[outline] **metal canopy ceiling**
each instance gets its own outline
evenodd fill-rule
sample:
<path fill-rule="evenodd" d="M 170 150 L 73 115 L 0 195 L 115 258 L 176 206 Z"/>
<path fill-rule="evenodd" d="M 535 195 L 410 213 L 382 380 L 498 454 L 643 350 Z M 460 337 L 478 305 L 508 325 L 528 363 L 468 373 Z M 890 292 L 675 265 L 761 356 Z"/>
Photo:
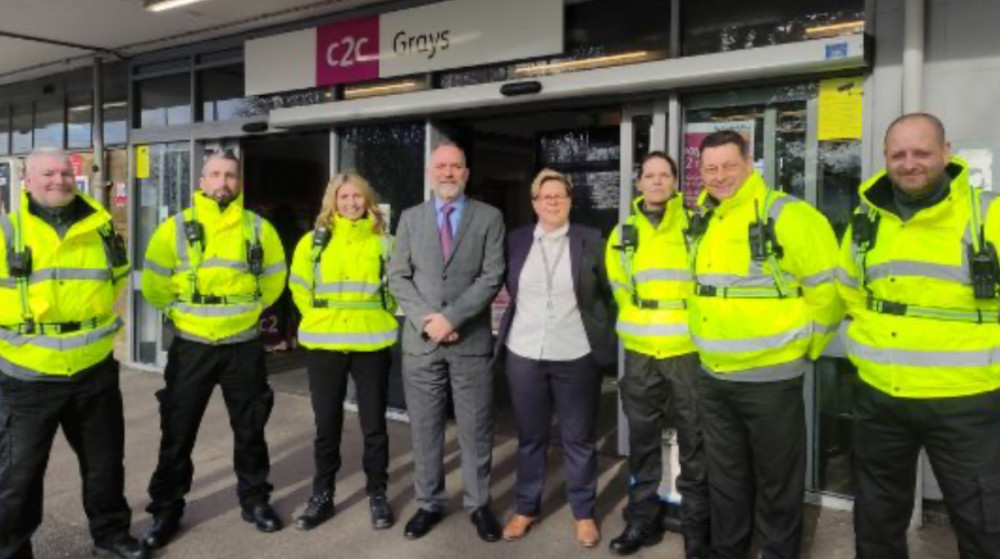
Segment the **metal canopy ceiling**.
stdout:
<path fill-rule="evenodd" d="M 158 13 L 145 11 L 143 0 L 0 0 L 0 84 L 16 82 L 88 65 L 97 54 L 113 60 L 111 52 L 128 56 L 251 30 L 386 2 L 386 0 L 208 0 L 189 6 Z M 13 37 L 32 37 L 76 45 L 71 47 Z"/>

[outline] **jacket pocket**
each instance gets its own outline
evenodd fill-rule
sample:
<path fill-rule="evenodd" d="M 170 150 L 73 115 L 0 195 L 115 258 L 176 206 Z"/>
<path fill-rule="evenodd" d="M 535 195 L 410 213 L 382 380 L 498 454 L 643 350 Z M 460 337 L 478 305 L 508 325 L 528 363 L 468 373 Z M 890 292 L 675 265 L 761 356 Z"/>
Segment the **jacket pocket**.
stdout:
<path fill-rule="evenodd" d="M 984 523 L 983 528 L 984 532 L 990 534 L 1000 534 L 1000 474 L 991 474 L 978 477 L 983 518 Z"/>

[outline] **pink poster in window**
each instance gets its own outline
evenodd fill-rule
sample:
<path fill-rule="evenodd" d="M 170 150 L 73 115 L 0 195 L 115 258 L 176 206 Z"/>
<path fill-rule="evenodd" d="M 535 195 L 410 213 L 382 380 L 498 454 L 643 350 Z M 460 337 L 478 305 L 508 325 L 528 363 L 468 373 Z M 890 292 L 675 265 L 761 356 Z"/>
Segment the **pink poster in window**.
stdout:
<path fill-rule="evenodd" d="M 316 86 L 322 86 L 376 80 L 379 76 L 379 16 L 338 23 L 318 28 L 317 35 Z"/>

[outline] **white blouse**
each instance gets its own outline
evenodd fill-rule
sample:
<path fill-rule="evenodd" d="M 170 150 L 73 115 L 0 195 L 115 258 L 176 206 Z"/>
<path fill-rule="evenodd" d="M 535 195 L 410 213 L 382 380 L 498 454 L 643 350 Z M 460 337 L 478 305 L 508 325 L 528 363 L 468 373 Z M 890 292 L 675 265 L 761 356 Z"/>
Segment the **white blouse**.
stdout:
<path fill-rule="evenodd" d="M 547 233 L 538 225 L 534 230 L 534 240 L 520 275 L 516 300 L 516 308 L 506 345 L 509 350 L 521 357 L 538 360 L 563 361 L 575 360 L 591 352 L 574 291 L 568 233 L 569 223 L 558 229 Z"/>

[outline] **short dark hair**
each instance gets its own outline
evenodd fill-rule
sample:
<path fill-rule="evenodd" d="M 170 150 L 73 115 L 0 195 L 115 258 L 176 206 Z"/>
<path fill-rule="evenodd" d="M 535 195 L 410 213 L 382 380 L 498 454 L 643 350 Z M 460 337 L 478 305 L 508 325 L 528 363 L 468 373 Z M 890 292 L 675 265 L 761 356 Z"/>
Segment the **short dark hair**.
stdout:
<path fill-rule="evenodd" d="M 658 158 L 666 161 L 674 177 L 678 177 L 678 168 L 676 162 L 665 152 L 658 150 L 648 152 L 641 160 L 640 165 L 640 176 L 644 166 L 649 160 Z"/>
<path fill-rule="evenodd" d="M 232 162 L 237 166 L 237 175 L 241 174 L 241 161 L 232 150 L 227 149 L 223 151 L 210 153 L 204 160 L 202 164 L 202 176 L 204 172 L 205 165 L 212 159 L 219 159 Z"/>
<path fill-rule="evenodd" d="M 699 156 L 701 156 L 706 149 L 718 147 L 729 144 L 737 146 L 740 154 L 745 159 L 748 155 L 748 146 L 746 141 L 742 134 L 732 130 L 720 130 L 710 134 L 704 138 L 699 147 Z"/>
<path fill-rule="evenodd" d="M 946 133 L 945 128 L 941 120 L 934 115 L 924 112 L 914 112 L 901 115 L 892 121 L 886 130 L 884 138 L 884 145 L 887 145 L 889 135 L 893 128 L 902 123 L 910 120 L 921 119 L 931 124 L 935 129 L 940 144 L 943 145 L 946 141 Z"/>

